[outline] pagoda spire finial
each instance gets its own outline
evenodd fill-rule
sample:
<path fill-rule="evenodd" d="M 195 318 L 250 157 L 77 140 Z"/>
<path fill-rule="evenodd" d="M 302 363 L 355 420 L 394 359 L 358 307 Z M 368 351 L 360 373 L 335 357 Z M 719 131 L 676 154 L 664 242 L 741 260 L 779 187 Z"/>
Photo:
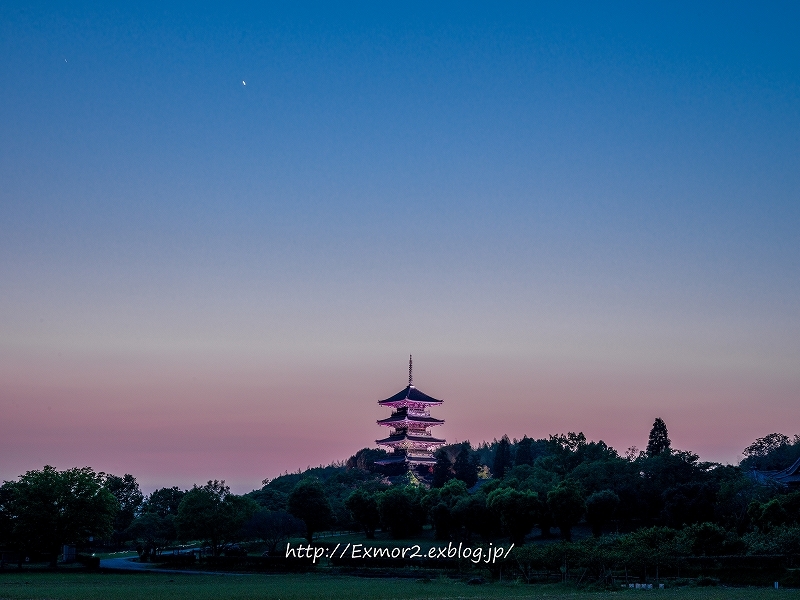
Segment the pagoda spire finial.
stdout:
<path fill-rule="evenodd" d="M 413 365 L 412 360 L 412 355 L 410 355 L 409 358 L 409 387 L 413 386 L 413 376 L 412 369 Z"/>

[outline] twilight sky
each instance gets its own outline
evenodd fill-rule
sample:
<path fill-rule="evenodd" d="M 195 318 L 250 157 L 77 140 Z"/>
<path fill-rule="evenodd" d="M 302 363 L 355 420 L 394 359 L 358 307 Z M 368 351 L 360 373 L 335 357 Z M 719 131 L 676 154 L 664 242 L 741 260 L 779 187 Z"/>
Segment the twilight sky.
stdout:
<path fill-rule="evenodd" d="M 800 434 L 800 7 L 797 3 L 570 3 L 341 5 L 295 3 L 237 8 L 157 3 L 109 9 L 105 3 L 48 9 L 9 2 L 0 5 L 0 481 L 46 464 L 134 474 L 144 489 L 224 479 L 242 493 L 283 472 L 344 459 L 383 435 L 375 420 L 389 415 L 375 403 L 405 387 L 410 352 L 419 389 L 446 401 L 434 414 L 447 422 L 435 432 L 453 442 L 580 431 L 617 448 L 644 447 L 655 416 L 665 418 L 674 446 L 698 452 L 703 459 L 735 463 L 750 441 L 774 431 Z"/>

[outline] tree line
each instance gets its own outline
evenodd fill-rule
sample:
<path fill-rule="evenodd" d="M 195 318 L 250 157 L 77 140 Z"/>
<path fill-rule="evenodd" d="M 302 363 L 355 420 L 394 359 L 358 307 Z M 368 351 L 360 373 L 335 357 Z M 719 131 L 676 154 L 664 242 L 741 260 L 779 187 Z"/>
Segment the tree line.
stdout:
<path fill-rule="evenodd" d="M 800 552 L 800 493 L 752 477 L 751 469 L 785 469 L 800 456 L 800 437 L 771 434 L 757 440 L 743 451 L 744 459 L 736 466 L 701 461 L 695 453 L 672 448 L 665 422 L 656 418 L 645 451 L 630 448 L 623 456 L 602 441 L 588 441 L 582 433 L 567 433 L 544 438 L 500 439 L 474 448 L 467 442 L 439 449 L 432 473 L 388 473 L 376 463 L 386 452 L 364 448 L 342 463 L 277 476 L 249 494 L 234 495 L 224 481 L 211 481 L 188 490 L 164 487 L 144 496 L 134 476 L 97 473 L 87 467 L 60 471 L 48 465 L 0 485 L 0 550 L 15 552 L 18 557 L 40 555 L 55 563 L 63 545 L 101 544 L 113 548 L 135 546 L 144 561 L 180 541 L 200 541 L 214 555 L 244 551 L 238 544 L 250 540 L 273 552 L 289 537 L 301 535 L 310 541 L 323 530 L 361 531 L 370 539 L 379 531 L 396 539 L 412 538 L 429 525 L 438 540 L 489 541 L 504 537 L 521 547 L 530 538 L 570 541 L 577 527 L 594 539 L 658 539 L 661 548 L 669 543 L 704 554 L 752 554 Z"/>

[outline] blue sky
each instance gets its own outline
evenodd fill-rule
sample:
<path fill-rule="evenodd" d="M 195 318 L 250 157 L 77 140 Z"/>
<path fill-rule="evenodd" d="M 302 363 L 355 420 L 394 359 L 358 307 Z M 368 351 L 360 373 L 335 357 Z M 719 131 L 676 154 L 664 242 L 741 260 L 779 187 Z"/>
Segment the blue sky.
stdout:
<path fill-rule="evenodd" d="M 800 10 L 795 3 L 666 3 L 455 5 L 257 5 L 237 7 L 169 3 L 110 8 L 103 4 L 49 8 L 10 3 L 0 8 L 0 307 L 0 396 L 15 431 L 37 426 L 36 403 L 71 406 L 76 419 L 109 419 L 131 401 L 160 407 L 201 373 L 209 419 L 187 434 L 186 449 L 231 401 L 245 420 L 251 405 L 291 402 L 304 418 L 267 410 L 263 424 L 288 432 L 331 428 L 313 416 L 324 406 L 322 381 L 341 391 L 342 412 L 365 411 L 361 430 L 345 415 L 333 423 L 342 436 L 313 440 L 287 455 L 254 434 L 249 450 L 263 452 L 266 473 L 339 459 L 379 436 L 373 421 L 383 416 L 372 404 L 402 384 L 405 357 L 414 352 L 436 395 L 450 398 L 444 436 L 477 441 L 503 435 L 543 435 L 574 427 L 618 446 L 642 442 L 655 416 L 664 416 L 678 440 L 710 459 L 731 461 L 757 435 L 800 427 L 789 406 L 797 399 L 800 197 Z M 50 459 L 14 439 L 0 475 Z M 138 455 L 121 453 L 118 463 L 169 478 Z M 131 435 L 159 437 L 144 411 Z M 77 442 L 63 460 L 87 461 L 88 451 Z M 712 436 L 695 424 L 725 412 Z M 71 427 L 55 419 L 50 435 L 70 440 Z M 484 394 L 496 394 L 497 412 L 482 415 Z M 249 481 L 229 460 L 216 466 Z M 597 391 L 607 380 L 618 405 Z"/>

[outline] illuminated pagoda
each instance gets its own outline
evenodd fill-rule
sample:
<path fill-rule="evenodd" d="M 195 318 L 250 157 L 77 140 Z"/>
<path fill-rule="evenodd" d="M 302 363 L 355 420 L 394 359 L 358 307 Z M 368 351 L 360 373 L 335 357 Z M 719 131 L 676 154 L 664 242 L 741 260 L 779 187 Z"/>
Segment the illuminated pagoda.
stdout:
<path fill-rule="evenodd" d="M 380 425 L 391 428 L 389 437 L 375 441 L 378 445 L 390 449 L 391 453 L 388 458 L 377 462 L 383 465 L 404 464 L 408 467 L 432 467 L 436 461 L 433 454 L 437 449 L 446 444 L 446 440 L 433 437 L 430 428 L 443 424 L 444 420 L 437 419 L 430 416 L 429 407 L 441 405 L 443 401 L 431 397 L 418 390 L 413 384 L 412 359 L 410 355 L 409 360 L 409 374 L 408 387 L 387 399 L 378 402 L 380 406 L 390 407 L 393 411 L 390 417 L 376 421 Z"/>

